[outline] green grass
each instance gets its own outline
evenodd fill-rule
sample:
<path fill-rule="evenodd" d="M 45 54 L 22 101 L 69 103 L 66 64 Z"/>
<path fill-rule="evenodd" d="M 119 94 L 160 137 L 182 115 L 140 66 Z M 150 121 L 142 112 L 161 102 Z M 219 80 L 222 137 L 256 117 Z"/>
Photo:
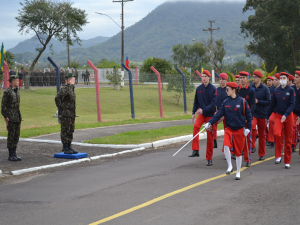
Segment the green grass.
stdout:
<path fill-rule="evenodd" d="M 159 140 L 170 138 L 183 135 L 188 135 L 193 133 L 193 125 L 186 125 L 182 126 L 176 126 L 164 128 L 148 130 L 133 131 L 125 132 L 110 136 L 108 136 L 100 138 L 95 138 L 91 140 L 85 141 L 86 143 L 99 144 L 137 144 L 153 142 Z M 218 125 L 218 130 L 223 129 L 223 123 L 219 124 Z"/>
<path fill-rule="evenodd" d="M 96 96 L 94 88 L 84 88 L 76 89 L 77 100 L 76 101 L 77 107 L 76 114 L 80 116 L 76 118 L 75 129 L 91 128 L 124 124 L 142 123 L 151 122 L 187 119 L 191 118 L 191 114 L 194 97 L 194 93 L 187 93 L 187 107 L 188 115 L 184 114 L 183 100 L 182 97 L 178 106 L 176 103 L 176 99 L 174 98 L 175 92 L 167 92 L 165 87 L 162 91 L 164 117 L 160 118 L 157 86 L 153 85 L 139 85 L 133 87 L 135 114 L 136 119 L 131 119 L 129 87 L 127 86 L 119 91 L 113 90 L 113 88 L 100 88 L 101 114 L 102 122 L 97 122 L 97 117 Z M 57 121 L 57 118 L 53 117 L 57 110 L 55 104 L 54 100 L 56 93 L 56 88 L 44 88 L 46 89 L 21 90 L 21 111 L 23 119 L 21 126 L 21 137 L 31 137 L 51 133 L 60 132 L 60 126 Z M 4 119 L 0 120 L 0 136 L 6 136 L 7 134 Z M 1 94 L 0 100 L 3 99 Z"/>

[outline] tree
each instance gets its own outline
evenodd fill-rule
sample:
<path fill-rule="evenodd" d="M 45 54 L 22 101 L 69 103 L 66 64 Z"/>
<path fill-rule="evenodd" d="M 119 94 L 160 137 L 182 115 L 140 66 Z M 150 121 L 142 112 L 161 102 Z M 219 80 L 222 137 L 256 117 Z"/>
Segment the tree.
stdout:
<path fill-rule="evenodd" d="M 97 68 L 112 68 L 116 67 L 117 68 L 121 68 L 120 64 L 118 63 L 114 60 L 112 60 L 110 61 L 104 58 L 99 61 L 101 62 L 98 62 Z"/>
<path fill-rule="evenodd" d="M 19 12 L 16 18 L 19 24 L 17 25 L 20 27 L 19 32 L 25 34 L 33 31 L 36 35 L 41 45 L 38 49 L 37 47 L 38 54 L 33 61 L 30 67 L 29 73 L 25 80 L 25 88 L 28 89 L 29 87 L 29 82 L 31 74 L 39 58 L 46 48 L 52 37 L 54 37 L 60 41 L 66 41 L 68 45 L 73 45 L 76 43 L 80 44 L 81 40 L 76 33 L 82 31 L 82 26 L 87 25 L 87 15 L 84 10 L 78 9 L 72 6 L 73 3 L 61 1 L 49 0 L 25 0 L 24 2 L 20 2 L 22 8 Z"/>
<path fill-rule="evenodd" d="M 241 33 L 243 33 L 245 38 L 251 38 L 250 44 L 246 46 L 247 53 L 258 55 L 265 61 L 267 70 L 271 71 L 276 65 L 280 71 L 286 69 L 294 72 L 300 57 L 299 50 L 300 52 L 300 28 L 299 30 L 300 16 L 299 12 L 300 6 L 300 0 L 284 0 L 286 1 L 272 0 L 265 1 L 259 0 L 247 0 L 243 10 L 243 12 L 255 10 L 255 14 L 248 17 L 248 20 L 241 22 Z"/>
<path fill-rule="evenodd" d="M 179 67 L 190 67 L 193 71 L 197 67 L 199 67 L 199 64 L 203 63 L 208 61 L 206 54 L 208 51 L 204 44 L 200 42 L 198 42 L 191 44 L 187 44 L 183 46 L 180 44 L 173 46 L 172 49 L 173 54 L 171 58 Z"/>
<path fill-rule="evenodd" d="M 13 68 L 15 64 L 14 61 L 15 57 L 14 56 L 10 51 L 6 51 L 5 55 L 5 59 L 7 63 L 8 64 L 10 69 L 11 69 Z"/>
<path fill-rule="evenodd" d="M 80 64 L 78 61 L 73 60 L 73 61 L 70 62 L 70 67 L 73 68 L 79 68 Z"/>
<path fill-rule="evenodd" d="M 141 68 L 141 72 L 150 73 L 154 74 L 155 73 L 151 70 L 151 66 L 152 66 L 160 73 L 161 77 L 162 88 L 163 90 L 163 81 L 165 78 L 168 71 L 172 70 L 172 66 L 171 62 L 166 60 L 167 59 L 163 59 L 152 57 L 150 57 L 143 62 L 143 66 Z"/>
<path fill-rule="evenodd" d="M 223 60 L 226 54 L 226 51 L 224 47 L 226 43 L 223 39 L 219 39 L 217 40 L 216 40 L 213 46 L 214 46 L 214 56 L 213 54 L 214 65 L 218 70 L 218 71 L 220 74 L 223 70 L 223 64 L 224 64 Z M 206 42 L 203 41 L 203 45 L 206 47 L 207 51 L 209 54 L 207 57 L 210 59 L 210 53 L 209 52 L 211 48 L 211 41 L 209 40 Z"/>
<path fill-rule="evenodd" d="M 179 101 L 181 97 L 181 95 L 183 91 L 183 87 L 182 76 L 176 71 L 178 70 L 172 70 L 167 76 L 168 85 L 167 86 L 167 91 L 171 92 L 172 91 L 178 92 L 177 93 L 174 97 L 177 101 L 177 105 L 179 105 Z M 184 70 L 183 72 L 185 75 L 185 83 L 186 93 L 190 93 L 194 91 L 195 87 L 193 83 L 191 82 L 191 78 L 189 74 L 185 74 L 185 72 Z"/>

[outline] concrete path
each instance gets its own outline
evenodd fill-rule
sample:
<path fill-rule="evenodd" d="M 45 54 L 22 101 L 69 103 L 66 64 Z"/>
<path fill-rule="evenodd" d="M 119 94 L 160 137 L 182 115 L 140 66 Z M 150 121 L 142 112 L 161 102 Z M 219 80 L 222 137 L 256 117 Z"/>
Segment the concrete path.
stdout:
<path fill-rule="evenodd" d="M 134 124 L 122 125 L 106 127 L 94 128 L 79 130 L 75 130 L 74 134 L 74 138 L 73 141 L 76 142 L 81 142 L 95 138 L 114 135 L 120 133 L 129 131 L 144 130 L 157 129 L 166 127 L 177 126 L 187 125 L 191 124 L 191 120 L 177 120 L 177 121 L 155 122 L 150 123 Z M 36 137 L 34 138 L 38 139 L 55 140 L 60 141 L 60 133 L 56 133 L 54 134 L 44 135 Z M 191 132 L 192 134 L 192 129 Z"/>

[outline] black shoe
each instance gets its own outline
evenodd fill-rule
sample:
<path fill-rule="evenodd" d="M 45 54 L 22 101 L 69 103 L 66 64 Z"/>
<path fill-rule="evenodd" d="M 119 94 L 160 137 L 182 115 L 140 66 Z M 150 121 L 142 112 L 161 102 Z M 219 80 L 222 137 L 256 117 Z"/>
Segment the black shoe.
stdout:
<path fill-rule="evenodd" d="M 233 171 L 233 167 L 231 171 L 227 171 L 226 174 L 228 175 L 232 173 Z"/>
<path fill-rule="evenodd" d="M 72 142 L 68 143 L 68 148 L 74 153 L 72 154 L 77 154 L 78 153 L 73 147 L 72 149 L 71 143 Z"/>
<path fill-rule="evenodd" d="M 256 148 L 252 148 L 251 151 L 251 153 L 255 153 L 256 152 Z"/>
<path fill-rule="evenodd" d="M 259 161 L 261 161 L 265 160 L 265 157 L 263 156 L 262 155 L 259 159 Z"/>
<path fill-rule="evenodd" d="M 235 177 L 235 180 L 240 180 L 240 177 Z"/>
<path fill-rule="evenodd" d="M 294 144 L 292 144 L 292 152 L 296 152 Z"/>
<path fill-rule="evenodd" d="M 237 155 L 233 154 L 231 155 L 231 159 L 236 160 L 236 156 Z"/>
<path fill-rule="evenodd" d="M 13 156 L 19 161 L 23 160 L 22 159 L 16 155 L 16 148 L 17 147 L 13 148 Z"/>
<path fill-rule="evenodd" d="M 266 144 L 266 146 L 270 146 L 270 143 L 272 143 L 267 141 Z"/>
<path fill-rule="evenodd" d="M 250 163 L 248 162 L 246 162 L 245 167 L 250 167 Z"/>
<path fill-rule="evenodd" d="M 275 146 L 274 142 L 270 142 L 269 148 L 270 147 L 271 148 Z"/>
<path fill-rule="evenodd" d="M 64 154 L 73 154 L 73 151 L 69 148 L 68 144 L 63 144 Z"/>
<path fill-rule="evenodd" d="M 244 149 L 242 152 L 242 155 L 244 155 Z"/>
<path fill-rule="evenodd" d="M 212 166 L 212 160 L 207 160 L 207 166 Z"/>
<path fill-rule="evenodd" d="M 192 154 L 189 155 L 189 157 L 199 157 L 199 151 L 195 150 L 193 150 Z"/>
<path fill-rule="evenodd" d="M 11 161 L 18 161 L 18 159 L 13 156 L 13 149 L 9 149 L 9 156 L 8 160 Z"/>
<path fill-rule="evenodd" d="M 214 139 L 214 148 L 217 148 L 217 140 Z"/>
<path fill-rule="evenodd" d="M 280 161 L 275 161 L 275 164 L 277 164 L 281 163 L 281 159 Z"/>

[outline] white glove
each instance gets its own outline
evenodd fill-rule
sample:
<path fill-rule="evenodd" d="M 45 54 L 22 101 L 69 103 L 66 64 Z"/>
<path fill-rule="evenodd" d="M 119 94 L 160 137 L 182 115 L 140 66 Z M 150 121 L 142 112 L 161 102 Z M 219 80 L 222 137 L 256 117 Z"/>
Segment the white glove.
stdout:
<path fill-rule="evenodd" d="M 249 129 L 245 129 L 244 132 L 244 136 L 247 137 L 247 136 L 250 132 L 250 130 Z"/>
<path fill-rule="evenodd" d="M 211 122 L 210 124 L 209 122 L 205 124 L 204 128 L 207 130 L 211 128 Z"/>

